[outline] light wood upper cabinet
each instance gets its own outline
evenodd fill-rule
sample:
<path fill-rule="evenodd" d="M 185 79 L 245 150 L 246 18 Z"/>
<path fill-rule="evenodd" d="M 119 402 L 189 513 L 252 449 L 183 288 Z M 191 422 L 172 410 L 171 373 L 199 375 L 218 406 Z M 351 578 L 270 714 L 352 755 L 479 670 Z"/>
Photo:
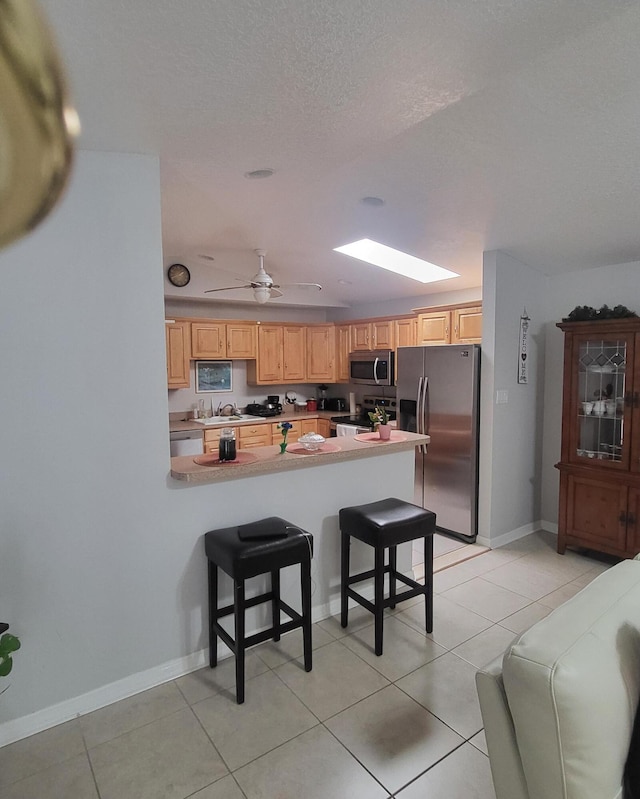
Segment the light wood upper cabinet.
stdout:
<path fill-rule="evenodd" d="M 454 309 L 452 313 L 453 315 L 453 322 L 451 339 L 451 343 L 482 343 L 482 306 Z"/>
<path fill-rule="evenodd" d="M 306 328 L 301 325 L 285 325 L 283 328 L 283 353 L 284 357 L 283 372 L 283 379 L 286 381 L 304 382 L 306 375 Z"/>
<path fill-rule="evenodd" d="M 481 343 L 482 323 L 482 308 L 480 304 L 474 305 L 470 304 L 457 307 L 451 306 L 445 306 L 419 313 L 418 319 L 417 345 L 423 345 L 474 343 Z"/>
<path fill-rule="evenodd" d="M 191 322 L 191 356 L 195 359 L 217 359 L 226 357 L 226 327 L 224 323 L 214 322 Z"/>
<path fill-rule="evenodd" d="M 244 322 L 197 321 L 191 323 L 191 357 L 195 359 L 218 359 L 225 358 L 248 359 L 256 357 L 256 325 Z"/>
<path fill-rule="evenodd" d="M 337 325 L 335 329 L 336 343 L 336 372 L 335 379 L 339 382 L 349 382 L 349 354 L 351 351 L 351 325 Z"/>
<path fill-rule="evenodd" d="M 395 320 L 395 347 L 397 348 L 403 346 L 415 346 L 417 341 L 417 318 L 413 317 L 414 318 L 408 318 Z"/>
<path fill-rule="evenodd" d="M 422 345 L 445 344 L 450 343 L 451 317 L 451 313 L 448 309 L 444 311 L 430 312 L 419 314 L 418 321 L 417 344 Z"/>
<path fill-rule="evenodd" d="M 367 322 L 351 324 L 351 351 L 367 351 L 372 349 L 372 337 L 371 324 Z"/>
<path fill-rule="evenodd" d="M 167 371 L 167 381 L 169 389 L 186 388 L 190 387 L 190 355 L 191 351 L 190 334 L 190 324 L 186 322 L 165 322 L 165 328 Z"/>
<path fill-rule="evenodd" d="M 281 325 L 258 325 L 258 336 L 257 367 L 254 371 L 250 362 L 248 366 L 248 377 L 259 383 L 282 383 L 284 378 L 283 363 L 283 329 Z"/>
<path fill-rule="evenodd" d="M 395 329 L 394 320 L 389 320 L 384 319 L 380 320 L 375 320 L 371 322 L 372 340 L 372 350 L 383 350 L 387 349 L 392 350 L 395 348 Z"/>
<path fill-rule="evenodd" d="M 308 382 L 335 382 L 335 328 L 333 324 L 307 326 L 307 372 L 306 377 Z"/>
<path fill-rule="evenodd" d="M 255 324 L 243 323 L 238 323 L 230 321 L 226 323 L 226 357 L 233 359 L 252 359 L 256 357 L 257 345 L 257 327 Z"/>

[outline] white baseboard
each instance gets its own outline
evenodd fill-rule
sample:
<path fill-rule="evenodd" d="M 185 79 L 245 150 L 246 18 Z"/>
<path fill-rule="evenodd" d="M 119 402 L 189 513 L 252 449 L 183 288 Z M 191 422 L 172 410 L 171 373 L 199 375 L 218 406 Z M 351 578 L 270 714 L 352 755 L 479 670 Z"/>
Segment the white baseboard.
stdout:
<path fill-rule="evenodd" d="M 558 534 L 558 524 L 553 522 L 543 520 L 540 523 L 542 529 L 557 536 Z"/>
<path fill-rule="evenodd" d="M 495 549 L 510 543 L 526 536 L 540 529 L 547 529 L 540 520 L 536 522 L 529 523 L 499 536 L 490 538 L 478 535 L 476 543 Z"/>
<path fill-rule="evenodd" d="M 208 663 L 208 649 L 204 649 L 186 656 L 178 658 L 144 671 L 136 673 L 79 696 L 56 704 L 37 712 L 0 724 L 0 747 L 9 744 L 96 710 L 202 668 Z M 312 622 L 317 622 L 339 611 L 339 597 L 337 603 L 337 610 L 333 611 L 334 601 L 329 605 L 319 606 L 312 611 Z M 233 655 L 228 647 L 219 639 L 218 644 L 218 659 L 223 660 Z"/>

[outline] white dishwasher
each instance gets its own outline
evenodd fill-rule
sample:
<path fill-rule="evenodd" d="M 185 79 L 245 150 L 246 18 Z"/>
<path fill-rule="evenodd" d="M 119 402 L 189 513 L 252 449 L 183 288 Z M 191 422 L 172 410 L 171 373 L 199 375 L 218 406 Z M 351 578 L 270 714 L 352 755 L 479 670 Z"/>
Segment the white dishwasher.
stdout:
<path fill-rule="evenodd" d="M 170 432 L 170 453 L 171 457 L 190 455 L 199 455 L 203 454 L 203 434 L 201 430 L 187 430 L 183 431 L 178 431 Z"/>

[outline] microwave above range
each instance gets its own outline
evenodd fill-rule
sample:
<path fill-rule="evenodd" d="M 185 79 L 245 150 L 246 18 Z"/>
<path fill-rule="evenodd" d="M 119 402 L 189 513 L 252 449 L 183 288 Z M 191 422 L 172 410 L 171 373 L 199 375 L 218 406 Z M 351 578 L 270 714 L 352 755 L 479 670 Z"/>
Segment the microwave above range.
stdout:
<path fill-rule="evenodd" d="M 376 351 L 360 351 L 349 353 L 349 383 L 380 386 L 394 386 L 394 352 L 390 350 L 378 350 Z"/>

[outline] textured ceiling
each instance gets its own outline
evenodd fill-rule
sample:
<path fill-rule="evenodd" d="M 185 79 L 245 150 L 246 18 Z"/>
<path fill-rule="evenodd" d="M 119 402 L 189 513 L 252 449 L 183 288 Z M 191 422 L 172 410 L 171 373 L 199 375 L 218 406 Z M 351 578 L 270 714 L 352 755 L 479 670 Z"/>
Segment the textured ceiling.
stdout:
<path fill-rule="evenodd" d="M 180 261 L 190 266 L 194 280 L 174 296 L 204 298 L 203 289 L 227 285 L 258 270 L 254 248 L 267 249 L 266 268 L 278 282 L 317 281 L 325 286 L 315 303 L 349 304 L 480 286 L 483 250 L 500 249 L 546 273 L 640 260 L 640 160 L 637 149 L 640 126 L 640 4 L 610 0 L 172 0 L 47 0 L 42 3 L 60 43 L 83 126 L 81 148 L 161 155 L 164 264 Z M 426 287 L 332 252 L 332 248 L 366 235 L 460 273 L 461 277 Z M 246 180 L 244 172 L 267 166 L 276 171 L 268 180 Z M 375 209 L 359 202 L 365 196 L 383 197 L 385 205 Z M 288 291 L 283 302 L 306 302 L 309 295 Z M 245 291 L 213 296 L 240 299 Z"/>

